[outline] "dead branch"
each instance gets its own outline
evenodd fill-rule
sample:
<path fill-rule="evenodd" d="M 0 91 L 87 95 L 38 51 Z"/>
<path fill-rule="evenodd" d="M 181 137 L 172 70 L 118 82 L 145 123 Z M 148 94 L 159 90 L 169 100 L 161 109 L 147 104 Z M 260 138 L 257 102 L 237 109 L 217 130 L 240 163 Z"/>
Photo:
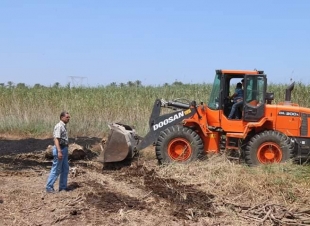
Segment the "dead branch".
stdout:
<path fill-rule="evenodd" d="M 64 220 L 69 216 L 66 215 L 61 215 L 63 216 L 59 216 L 54 222 L 54 224 L 58 223 Z"/>
<path fill-rule="evenodd" d="M 74 200 L 67 203 L 66 206 L 73 206 L 77 204 L 81 201 L 82 201 L 83 198 L 80 196 L 78 197 Z"/>
<path fill-rule="evenodd" d="M 273 208 L 272 209 L 271 207 L 265 216 L 262 220 L 261 222 L 264 223 L 269 216 L 273 210 Z"/>

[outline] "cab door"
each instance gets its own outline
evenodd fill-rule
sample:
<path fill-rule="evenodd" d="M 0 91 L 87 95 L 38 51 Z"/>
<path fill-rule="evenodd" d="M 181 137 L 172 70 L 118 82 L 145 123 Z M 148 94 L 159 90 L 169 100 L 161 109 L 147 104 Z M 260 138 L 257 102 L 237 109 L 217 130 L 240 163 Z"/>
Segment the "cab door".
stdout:
<path fill-rule="evenodd" d="M 265 98 L 267 82 L 266 75 L 262 74 L 258 74 L 254 75 L 245 75 L 244 82 L 244 95 L 243 120 L 246 121 L 252 122 L 256 122 L 263 118 L 265 115 Z"/>

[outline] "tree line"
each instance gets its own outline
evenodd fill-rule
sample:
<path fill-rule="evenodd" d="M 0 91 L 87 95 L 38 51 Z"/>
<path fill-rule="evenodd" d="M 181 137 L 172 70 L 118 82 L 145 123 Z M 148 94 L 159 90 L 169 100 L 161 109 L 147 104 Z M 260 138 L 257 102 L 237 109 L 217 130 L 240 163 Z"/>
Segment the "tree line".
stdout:
<path fill-rule="evenodd" d="M 70 83 L 65 84 L 67 85 L 62 86 L 59 82 L 55 82 L 53 85 L 49 86 L 45 86 L 38 83 L 37 83 L 32 86 L 30 86 L 24 83 L 19 83 L 15 84 L 14 82 L 10 81 L 6 82 L 8 83 L 0 83 L 0 87 L 13 88 L 39 88 L 50 87 L 55 88 L 66 87 L 70 88 L 71 87 L 86 87 L 83 85 L 74 86 Z M 119 83 L 113 82 L 104 86 L 113 87 L 142 87 L 144 86 L 140 80 L 135 80 L 137 81 L 129 81 L 126 83 Z M 176 81 L 170 84 L 168 83 L 164 83 L 163 86 L 167 86 L 172 85 L 176 86 L 181 85 L 185 85 L 181 81 L 175 80 Z"/>

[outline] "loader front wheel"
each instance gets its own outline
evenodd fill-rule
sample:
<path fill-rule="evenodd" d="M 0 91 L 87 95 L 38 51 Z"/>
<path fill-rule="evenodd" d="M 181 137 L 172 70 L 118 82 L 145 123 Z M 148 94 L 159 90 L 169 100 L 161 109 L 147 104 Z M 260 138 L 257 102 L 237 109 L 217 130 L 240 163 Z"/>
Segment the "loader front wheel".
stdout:
<path fill-rule="evenodd" d="M 175 162 L 186 163 L 196 160 L 203 157 L 204 152 L 202 139 L 200 137 L 196 132 L 189 128 L 179 125 L 175 125 L 168 128 L 161 132 L 156 143 L 156 156 L 160 164 Z"/>
<path fill-rule="evenodd" d="M 275 131 L 268 130 L 270 131 L 265 131 L 255 135 L 249 141 L 245 151 L 245 162 L 250 166 L 272 163 L 277 163 L 284 162 L 292 158 L 294 154 L 294 146 L 289 137 L 282 133 Z"/>

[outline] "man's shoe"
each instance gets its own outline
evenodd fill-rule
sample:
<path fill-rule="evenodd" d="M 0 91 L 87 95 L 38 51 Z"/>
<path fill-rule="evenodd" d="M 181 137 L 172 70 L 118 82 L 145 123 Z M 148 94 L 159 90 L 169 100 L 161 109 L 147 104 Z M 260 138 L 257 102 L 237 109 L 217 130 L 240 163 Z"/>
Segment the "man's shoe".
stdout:
<path fill-rule="evenodd" d="M 53 193 L 54 195 L 55 191 L 54 189 L 46 189 L 46 192 L 49 193 Z"/>
<path fill-rule="evenodd" d="M 59 192 L 63 192 L 61 191 L 68 192 L 73 190 L 69 188 L 64 188 L 66 189 L 59 189 Z"/>

